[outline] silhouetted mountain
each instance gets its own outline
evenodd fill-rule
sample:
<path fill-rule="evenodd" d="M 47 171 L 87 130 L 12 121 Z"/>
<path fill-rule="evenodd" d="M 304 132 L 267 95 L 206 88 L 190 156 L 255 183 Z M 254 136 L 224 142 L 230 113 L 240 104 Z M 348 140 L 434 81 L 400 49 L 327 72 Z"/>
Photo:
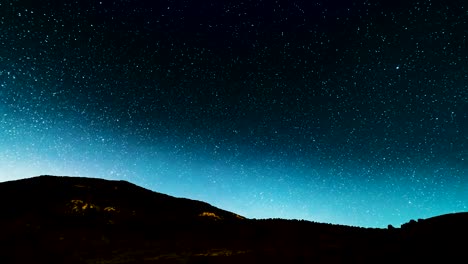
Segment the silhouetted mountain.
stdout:
<path fill-rule="evenodd" d="M 33 178 L 0 183 L 0 263 L 301 263 L 396 263 L 432 261 L 436 260 L 449 262 L 462 257 L 467 244 L 462 240 L 468 236 L 468 213 L 450 214 L 417 221 L 412 220 L 400 228 L 371 229 L 294 220 L 273 219 L 261 220 L 248 219 L 199 201 L 173 197 L 145 189 L 124 181 L 111 181 L 99 179 L 70 177 L 40 176 Z"/>

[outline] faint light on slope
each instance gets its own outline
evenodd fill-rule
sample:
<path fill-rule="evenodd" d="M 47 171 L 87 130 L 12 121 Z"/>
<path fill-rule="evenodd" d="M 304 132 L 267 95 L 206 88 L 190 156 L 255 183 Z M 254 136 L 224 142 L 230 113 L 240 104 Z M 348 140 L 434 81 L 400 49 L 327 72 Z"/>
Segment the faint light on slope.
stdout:
<path fill-rule="evenodd" d="M 241 219 L 242 220 L 246 219 L 246 218 L 237 214 L 235 214 L 235 216 L 237 219 Z"/>
<path fill-rule="evenodd" d="M 86 203 L 81 200 L 71 200 L 71 201 L 69 205 L 71 208 L 72 212 L 79 213 L 84 213 L 86 210 L 93 209 L 97 208 L 97 206 L 93 204 L 89 203 Z"/>
<path fill-rule="evenodd" d="M 204 212 L 200 214 L 199 215 L 199 216 L 204 217 L 208 217 L 215 220 L 221 220 L 222 218 L 214 213 L 210 212 Z"/>
<path fill-rule="evenodd" d="M 106 207 L 105 206 L 104 211 L 111 212 L 116 212 L 116 209 L 113 207 Z"/>

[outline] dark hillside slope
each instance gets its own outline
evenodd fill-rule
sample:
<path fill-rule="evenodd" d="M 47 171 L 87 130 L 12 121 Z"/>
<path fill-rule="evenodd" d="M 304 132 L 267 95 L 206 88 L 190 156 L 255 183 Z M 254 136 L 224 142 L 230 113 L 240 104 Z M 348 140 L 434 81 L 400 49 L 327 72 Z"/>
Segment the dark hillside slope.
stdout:
<path fill-rule="evenodd" d="M 0 263 L 245 263 L 397 263 L 434 261 L 451 262 L 464 255 L 467 245 L 463 238 L 467 237 L 468 213 L 444 215 L 417 221 L 412 220 L 400 228 L 382 229 L 371 229 L 294 220 L 274 219 L 258 220 L 246 218 L 199 201 L 173 197 L 148 190 L 127 182 L 88 178 L 43 176 L 20 180 L 0 183 Z"/>
<path fill-rule="evenodd" d="M 454 263 L 459 262 L 459 258 L 461 257 L 468 247 L 468 242 L 466 239 L 468 235 L 468 213 L 456 213 L 437 216 L 425 219 L 412 220 L 401 227 L 401 239 L 407 254 L 410 255 L 413 261 L 439 261 L 445 263 Z"/>
<path fill-rule="evenodd" d="M 44 176 L 2 183 L 0 183 L 0 197 L 2 205 L 6 210 L 4 216 L 19 217 L 24 213 L 33 211 L 39 215 L 62 214 L 66 212 L 74 214 L 105 211 L 126 214 L 156 217 L 158 221 L 174 221 L 194 217 L 204 212 L 212 212 L 224 219 L 230 219 L 243 218 L 237 215 L 214 207 L 204 202 L 181 198 L 177 198 L 151 191 L 125 181 L 113 181 L 91 178 Z"/>
<path fill-rule="evenodd" d="M 39 261 L 45 263 L 51 260 L 44 260 L 41 256 L 56 256 L 58 262 L 69 261 L 69 255 L 84 254 L 99 254 L 100 251 L 109 252 L 113 250 L 149 246 L 154 242 L 170 245 L 174 243 L 174 249 L 183 248 L 185 243 L 194 244 L 195 239 L 200 245 L 206 240 L 199 237 L 210 235 L 215 242 L 220 229 L 225 225 L 245 220 L 243 217 L 215 207 L 203 202 L 181 198 L 177 198 L 148 190 L 124 181 L 112 181 L 89 178 L 42 176 L 33 178 L 0 183 L 0 204 L 2 211 L 0 218 L 0 258 L 2 254 L 6 259 L 22 259 L 26 261 Z M 159 246 L 162 251 L 167 250 Z"/>

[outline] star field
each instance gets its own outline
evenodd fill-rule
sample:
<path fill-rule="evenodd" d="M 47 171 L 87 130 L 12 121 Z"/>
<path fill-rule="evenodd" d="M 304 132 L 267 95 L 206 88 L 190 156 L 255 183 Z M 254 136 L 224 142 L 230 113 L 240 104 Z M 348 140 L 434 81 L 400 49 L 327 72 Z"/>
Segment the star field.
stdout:
<path fill-rule="evenodd" d="M 368 227 L 398 226 L 409 220 L 468 210 L 468 6 L 462 0 L 443 3 L 436 1 L 393 1 L 387 4 L 362 1 L 155 1 L 16 1 L 0 2 L 0 181 L 50 174 L 126 180 L 158 192 L 205 201 L 221 208 L 252 218 L 289 218 Z"/>

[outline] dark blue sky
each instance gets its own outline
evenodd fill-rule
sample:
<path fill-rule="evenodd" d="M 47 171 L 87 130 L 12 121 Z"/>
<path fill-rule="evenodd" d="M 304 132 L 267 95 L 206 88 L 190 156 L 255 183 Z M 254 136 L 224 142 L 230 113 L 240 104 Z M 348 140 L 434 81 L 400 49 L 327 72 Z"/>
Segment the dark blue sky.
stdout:
<path fill-rule="evenodd" d="M 413 219 L 466 210 L 468 205 L 468 6 L 462 1 L 439 3 L 435 1 L 394 1 L 390 4 L 367 1 L 155 1 L 19 1 L 0 3 L 0 181 L 46 174 L 75 175 L 127 180 L 158 192 L 205 201 L 222 208 L 252 218 L 281 217 L 371 227 L 396 226 Z"/>

